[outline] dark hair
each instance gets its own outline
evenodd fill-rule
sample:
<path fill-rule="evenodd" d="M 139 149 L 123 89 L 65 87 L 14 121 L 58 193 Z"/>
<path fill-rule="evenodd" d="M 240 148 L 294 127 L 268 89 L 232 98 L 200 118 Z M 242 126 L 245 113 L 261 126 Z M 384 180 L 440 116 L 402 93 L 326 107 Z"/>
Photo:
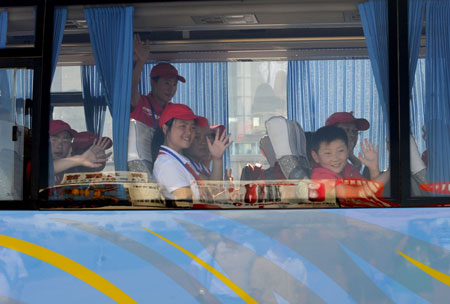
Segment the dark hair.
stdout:
<path fill-rule="evenodd" d="M 156 82 L 158 82 L 158 81 L 160 78 L 160 76 L 157 76 L 153 77 L 150 79 Z"/>
<path fill-rule="evenodd" d="M 341 140 L 346 144 L 344 145 L 348 146 L 348 139 L 346 134 L 344 130 L 336 126 L 332 125 L 333 126 L 325 126 L 320 128 L 313 134 L 311 142 L 311 150 L 316 152 L 317 153 L 319 149 L 321 144 L 324 143 L 328 144 L 336 140 Z"/>
<path fill-rule="evenodd" d="M 151 148 L 153 159 L 153 163 L 156 159 L 156 155 L 158 154 L 160 148 L 164 143 L 165 136 L 162 130 L 162 128 L 157 128 L 154 135 L 152 139 Z M 168 126 L 168 128 L 169 132 L 170 131 L 174 121 L 174 118 L 171 119 L 164 124 Z"/>

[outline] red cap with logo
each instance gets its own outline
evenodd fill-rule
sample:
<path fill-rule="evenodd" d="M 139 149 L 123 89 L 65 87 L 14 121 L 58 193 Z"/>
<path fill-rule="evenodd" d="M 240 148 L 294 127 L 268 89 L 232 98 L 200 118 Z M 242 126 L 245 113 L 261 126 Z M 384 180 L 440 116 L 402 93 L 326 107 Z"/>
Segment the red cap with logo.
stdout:
<path fill-rule="evenodd" d="M 51 120 L 50 122 L 49 129 L 49 133 L 51 136 L 54 135 L 58 134 L 64 131 L 67 131 L 73 138 L 77 133 L 77 132 L 71 128 L 69 124 L 61 120 Z"/>
<path fill-rule="evenodd" d="M 193 111 L 186 105 L 182 104 L 175 104 L 171 103 L 166 105 L 166 106 L 161 114 L 159 122 L 160 128 L 167 122 L 171 119 L 174 118 L 182 120 L 195 120 L 197 125 L 201 127 L 208 127 L 208 120 L 203 117 L 195 115 Z"/>
<path fill-rule="evenodd" d="M 153 67 L 150 73 L 150 78 L 158 77 L 171 78 L 176 78 L 180 81 L 184 83 L 186 82 L 185 78 L 183 76 L 179 75 L 177 69 L 172 65 L 168 63 L 159 63 Z"/>
<path fill-rule="evenodd" d="M 367 119 L 361 118 L 356 118 L 354 117 L 352 112 L 337 112 L 328 117 L 325 124 L 327 126 L 334 125 L 338 123 L 355 123 L 357 129 L 363 131 L 369 129 L 370 125 L 370 124 Z"/>

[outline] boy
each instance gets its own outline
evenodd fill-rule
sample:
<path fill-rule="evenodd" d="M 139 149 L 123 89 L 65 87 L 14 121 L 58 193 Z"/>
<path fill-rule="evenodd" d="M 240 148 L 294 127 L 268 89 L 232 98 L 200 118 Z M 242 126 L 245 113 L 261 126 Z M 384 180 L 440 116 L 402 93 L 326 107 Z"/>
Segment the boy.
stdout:
<path fill-rule="evenodd" d="M 363 118 L 356 118 L 353 116 L 353 112 L 336 112 L 327 118 L 325 124 L 326 126 L 333 125 L 343 129 L 346 133 L 348 140 L 349 156 L 349 160 L 352 165 L 361 172 L 364 178 L 369 178 L 370 174 L 368 171 L 367 166 L 363 168 L 362 164 L 358 158 L 354 153 L 354 149 L 357 143 L 358 139 L 358 134 L 362 131 L 368 130 L 370 126 L 369 121 Z"/>
<path fill-rule="evenodd" d="M 312 172 L 311 179 L 326 179 L 355 178 L 362 179 L 363 177 L 356 168 L 349 163 L 349 154 L 348 139 L 345 131 L 339 127 L 333 126 L 325 126 L 316 131 L 313 136 L 311 146 L 311 155 L 315 162 Z M 359 160 L 369 169 L 371 179 L 376 180 L 384 181 L 383 174 L 380 174 L 378 163 L 378 147 L 374 149 L 372 142 L 365 140 L 365 144 L 361 143 L 361 147 L 363 152 L 358 155 Z"/>

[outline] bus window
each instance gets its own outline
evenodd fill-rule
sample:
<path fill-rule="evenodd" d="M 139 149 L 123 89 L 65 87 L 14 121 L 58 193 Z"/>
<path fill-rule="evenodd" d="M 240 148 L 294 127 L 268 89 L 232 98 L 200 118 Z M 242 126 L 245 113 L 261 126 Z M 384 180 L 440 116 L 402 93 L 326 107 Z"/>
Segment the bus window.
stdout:
<path fill-rule="evenodd" d="M 437 197 L 450 196 L 450 171 L 448 156 L 450 152 L 449 139 L 450 131 L 447 118 L 449 113 L 448 98 L 448 84 L 450 80 L 447 69 L 450 53 L 448 47 L 448 36 L 444 34 L 448 20 L 446 13 L 450 8 L 449 3 L 440 3 L 432 1 L 409 1 L 409 8 L 414 14 L 409 22 L 411 30 L 409 34 L 410 48 L 409 52 L 410 68 L 409 90 L 410 94 L 410 129 L 411 139 L 410 164 L 412 176 L 411 181 L 411 197 Z M 438 197 L 438 204 L 442 202 Z"/>
<path fill-rule="evenodd" d="M 31 136 L 30 132 L 31 120 L 30 114 L 32 93 L 32 88 L 33 70 L 23 69 L 0 69 L 0 127 L 1 131 L 0 166 L 1 189 L 0 194 L 0 200 L 20 200 L 27 199 L 29 194 L 29 164 L 31 156 L 30 154 Z"/>
<path fill-rule="evenodd" d="M 33 47 L 35 42 L 35 17 L 36 7 L 30 6 L 25 6 L 21 7 L 0 7 L 0 29 L 7 32 L 4 42 L 7 48 L 18 48 Z M 0 39 L 0 45 L 3 43 Z"/>
<path fill-rule="evenodd" d="M 229 123 L 230 133 L 234 134 L 234 141 L 233 146 L 230 152 L 230 163 L 232 170 L 236 174 L 236 178 L 240 178 L 240 174 L 247 163 L 253 164 L 258 163 L 266 168 L 270 165 L 267 160 L 262 154 L 259 147 L 259 141 L 266 133 L 265 121 L 273 116 L 282 116 L 287 117 L 286 96 L 286 87 L 287 61 L 260 61 L 258 62 L 233 62 L 228 64 L 228 79 L 229 85 L 228 89 L 229 103 Z"/>
<path fill-rule="evenodd" d="M 247 208 L 283 207 L 364 206 L 369 207 L 390 206 L 389 137 L 389 91 L 387 33 L 387 1 L 382 1 L 375 8 L 369 3 L 309 7 L 305 14 L 305 4 L 286 2 L 281 7 L 283 14 L 273 11 L 273 5 L 267 2 L 251 1 L 240 4 L 249 14 L 236 16 L 236 9 L 219 0 L 210 15 L 194 14 L 197 2 L 182 2 L 186 10 L 180 12 L 176 3 L 141 3 L 116 9 L 134 28 L 121 43 L 126 46 L 116 67 L 101 61 L 107 57 L 114 62 L 114 53 L 101 48 L 102 44 L 109 43 L 109 49 L 122 49 L 94 33 L 108 30 L 93 19 L 100 9 L 69 6 L 56 70 L 52 86 L 50 133 L 51 153 L 49 188 L 41 192 L 58 202 L 92 201 L 84 206 L 113 206 Z M 193 130 L 184 132 L 179 144 L 172 136 L 172 124 L 189 116 L 196 126 Z M 121 70 L 119 83 L 107 78 Z M 177 110 L 163 112 L 170 101 Z M 130 95 L 117 96 L 121 90 L 130 90 Z M 169 161 L 173 151 L 179 164 Z M 328 138 L 317 135 L 323 127 Z M 207 119 L 209 126 L 200 124 L 203 118 Z M 208 20 L 222 20 L 213 26 Z M 158 167 L 158 159 L 168 161 Z M 376 37 L 369 35 L 375 30 L 379 32 Z M 205 154 L 195 160 L 195 153 Z"/>

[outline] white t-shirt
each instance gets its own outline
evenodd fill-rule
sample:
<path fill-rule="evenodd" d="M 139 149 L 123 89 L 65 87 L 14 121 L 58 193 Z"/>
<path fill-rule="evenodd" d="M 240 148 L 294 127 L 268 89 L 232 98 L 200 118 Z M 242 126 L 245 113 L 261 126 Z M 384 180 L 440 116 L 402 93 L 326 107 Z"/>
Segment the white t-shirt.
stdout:
<path fill-rule="evenodd" d="M 162 152 L 166 154 L 159 154 L 154 164 L 153 174 L 158 183 L 160 184 L 163 195 L 168 199 L 176 199 L 172 192 L 177 189 L 185 187 L 190 187 L 192 192 L 193 198 L 198 198 L 200 197 L 198 185 L 194 183 L 195 177 L 187 170 L 183 164 L 179 162 L 176 158 L 168 153 Z M 167 149 L 175 155 L 184 163 L 190 162 L 187 158 L 166 146 L 160 146 L 163 148 Z"/>

